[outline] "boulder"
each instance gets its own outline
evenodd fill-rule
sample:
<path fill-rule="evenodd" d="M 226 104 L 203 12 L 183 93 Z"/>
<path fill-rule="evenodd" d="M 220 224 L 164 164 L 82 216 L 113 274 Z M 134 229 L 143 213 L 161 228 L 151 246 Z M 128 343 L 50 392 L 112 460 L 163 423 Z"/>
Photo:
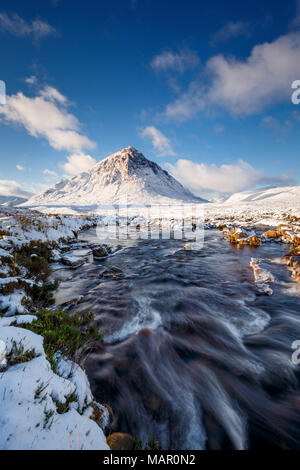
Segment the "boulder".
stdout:
<path fill-rule="evenodd" d="M 72 268 L 76 268 L 82 265 L 83 263 L 83 262 L 82 258 L 80 258 L 70 255 L 63 255 L 62 258 L 62 263 L 66 265 L 66 266 L 70 266 Z"/>
<path fill-rule="evenodd" d="M 279 238 L 280 235 L 279 234 L 276 230 L 269 230 L 265 232 L 262 235 L 262 237 L 267 238 Z"/>
<path fill-rule="evenodd" d="M 130 434 L 122 433 L 113 433 L 107 437 L 106 441 L 111 450 L 134 450 L 135 440 Z"/>
<path fill-rule="evenodd" d="M 106 248 L 107 247 L 102 246 L 98 246 L 98 247 L 92 249 L 93 255 L 95 260 L 96 259 L 103 259 L 107 257 L 109 253 L 108 252 Z"/>

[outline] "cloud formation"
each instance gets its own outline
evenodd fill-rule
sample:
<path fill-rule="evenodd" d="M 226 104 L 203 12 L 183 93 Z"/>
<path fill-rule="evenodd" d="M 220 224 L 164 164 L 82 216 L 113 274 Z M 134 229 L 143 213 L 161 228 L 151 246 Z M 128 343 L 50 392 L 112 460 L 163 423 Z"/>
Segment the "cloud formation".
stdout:
<path fill-rule="evenodd" d="M 154 126 L 146 126 L 141 132 L 141 136 L 144 138 L 150 138 L 153 146 L 154 150 L 157 151 L 158 156 L 175 156 L 176 154 L 173 149 L 171 145 L 170 140 L 160 131 Z"/>
<path fill-rule="evenodd" d="M 80 153 L 81 154 L 73 154 L 67 157 L 67 161 L 63 166 L 64 171 L 69 175 L 76 175 L 82 172 L 85 172 L 91 169 L 97 162 L 96 160 L 89 155 L 84 154 Z"/>
<path fill-rule="evenodd" d="M 229 21 L 218 31 L 211 36 L 211 41 L 209 45 L 214 46 L 219 43 L 227 41 L 232 38 L 236 38 L 242 36 L 249 36 L 250 33 L 249 28 L 249 24 L 245 22 L 239 21 L 235 22 L 233 21 Z"/>
<path fill-rule="evenodd" d="M 152 59 L 150 66 L 156 71 L 161 72 L 172 71 L 176 71 L 180 73 L 184 73 L 186 69 L 191 69 L 200 64 L 200 60 L 196 52 L 192 51 L 188 48 L 184 48 L 178 52 L 174 52 L 169 49 L 163 51 Z"/>
<path fill-rule="evenodd" d="M 13 14 L 10 16 L 3 12 L 0 12 L 0 32 L 7 32 L 15 36 L 20 37 L 28 36 L 33 35 L 34 39 L 38 40 L 50 35 L 56 35 L 56 29 L 50 25 L 46 22 L 39 19 L 36 19 L 30 22 L 25 20 L 17 14 Z"/>
<path fill-rule="evenodd" d="M 197 195 L 202 195 L 209 194 L 213 195 L 230 194 L 255 187 L 257 185 L 287 185 L 295 182 L 290 175 L 266 176 L 260 171 L 255 169 L 247 162 L 240 160 L 234 164 L 226 164 L 219 166 L 213 164 L 209 165 L 202 163 L 196 163 L 190 160 L 180 159 L 173 165 L 169 163 L 166 166 L 167 170 L 186 187 Z"/>
<path fill-rule="evenodd" d="M 11 96 L 7 96 L 6 106 L 0 107 L 0 117 L 3 116 L 5 124 L 11 124 L 23 126 L 31 136 L 39 138 L 45 138 L 48 142 L 50 146 L 57 150 L 63 150 L 80 153 L 84 149 L 95 148 L 95 143 L 79 132 L 80 124 L 77 118 L 67 110 L 68 102 L 67 98 L 54 88 L 47 86 L 34 97 L 27 97 L 21 92 Z"/>
<path fill-rule="evenodd" d="M 292 32 L 273 41 L 257 45 L 253 48 L 251 54 L 245 60 L 240 60 L 233 57 L 226 57 L 222 54 L 214 56 L 207 61 L 201 80 L 196 80 L 190 83 L 187 90 L 166 106 L 164 114 L 166 118 L 182 121 L 192 118 L 199 112 L 214 107 L 224 108 L 234 115 L 250 115 L 262 111 L 265 107 L 276 104 L 285 100 L 290 100 L 291 92 L 291 84 L 299 74 L 300 52 L 300 32 Z"/>
<path fill-rule="evenodd" d="M 58 175 L 55 171 L 47 169 L 44 169 L 43 172 L 43 174 L 45 174 L 49 176 L 57 177 Z"/>

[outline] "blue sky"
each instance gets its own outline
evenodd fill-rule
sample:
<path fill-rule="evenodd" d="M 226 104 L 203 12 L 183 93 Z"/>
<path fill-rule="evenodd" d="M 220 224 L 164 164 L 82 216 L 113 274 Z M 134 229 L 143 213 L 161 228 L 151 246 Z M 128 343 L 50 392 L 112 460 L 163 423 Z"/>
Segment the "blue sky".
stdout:
<path fill-rule="evenodd" d="M 0 40 L 1 54 L 0 79 L 6 82 L 7 104 L 0 106 L 0 131 L 1 149 L 0 194 L 20 194 L 24 191 L 39 192 L 63 176 L 71 176 L 89 168 L 97 161 L 130 144 L 168 170 L 195 193 L 213 197 L 220 193 L 229 193 L 258 186 L 300 184 L 299 155 L 300 106 L 291 103 L 292 81 L 300 79 L 300 1 L 222 1 L 208 2 L 192 0 L 128 0 L 75 2 L 67 0 L 0 1 Z"/>

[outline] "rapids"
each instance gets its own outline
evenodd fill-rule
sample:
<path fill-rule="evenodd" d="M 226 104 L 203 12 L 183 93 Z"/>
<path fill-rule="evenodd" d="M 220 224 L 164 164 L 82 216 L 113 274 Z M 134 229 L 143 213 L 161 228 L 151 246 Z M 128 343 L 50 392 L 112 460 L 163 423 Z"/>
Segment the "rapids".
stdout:
<path fill-rule="evenodd" d="M 83 298 L 77 309 L 94 311 L 96 323 L 104 335 L 104 340 L 86 360 L 85 367 L 97 401 L 108 404 L 112 408 L 114 416 L 110 432 L 128 432 L 145 443 L 150 437 L 159 440 L 164 449 L 191 449 L 300 448 L 300 407 L 299 388 L 300 366 L 293 365 L 291 343 L 300 339 L 300 309 L 299 294 L 286 267 L 279 261 L 287 249 L 281 244 L 268 244 L 256 249 L 236 249 L 223 239 L 220 231 L 206 231 L 204 248 L 200 250 L 183 250 L 184 242 L 176 240 L 153 240 L 128 243 L 124 249 L 103 261 L 94 261 L 90 255 L 85 264 L 76 270 L 62 269 L 54 274 L 62 281 L 55 298 L 58 304 L 83 294 Z M 249 265 L 251 257 L 262 257 L 275 279 L 272 296 L 259 295 L 255 286 L 252 271 Z M 97 241 L 95 232 L 91 230 L 80 235 L 81 239 Z"/>

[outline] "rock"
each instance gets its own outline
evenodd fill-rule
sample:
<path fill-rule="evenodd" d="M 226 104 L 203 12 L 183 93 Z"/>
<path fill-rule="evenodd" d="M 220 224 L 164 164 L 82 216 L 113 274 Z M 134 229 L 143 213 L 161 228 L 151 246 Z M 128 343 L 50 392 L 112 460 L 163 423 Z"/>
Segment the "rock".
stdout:
<path fill-rule="evenodd" d="M 280 235 L 279 234 L 276 230 L 269 230 L 265 232 L 261 235 L 261 236 L 265 238 L 279 238 Z"/>
<path fill-rule="evenodd" d="M 83 296 L 82 295 L 77 298 L 75 298 L 62 304 L 61 306 L 64 310 L 68 310 L 75 306 L 82 300 Z"/>
<path fill-rule="evenodd" d="M 240 228 L 232 227 L 228 233 L 227 231 L 227 239 L 232 243 L 238 243 L 240 240 L 245 238 L 245 234 L 243 232 Z"/>
<path fill-rule="evenodd" d="M 100 247 L 94 248 L 92 250 L 94 258 L 95 259 L 97 260 L 106 258 L 108 255 L 109 254 L 106 248 L 107 247 L 102 246 L 98 246 Z"/>
<path fill-rule="evenodd" d="M 75 257 L 71 255 L 63 255 L 62 259 L 62 263 L 73 268 L 76 268 L 82 265 L 83 264 L 83 260 L 79 258 Z"/>
<path fill-rule="evenodd" d="M 99 277 L 103 277 L 107 278 L 114 277 L 118 277 L 123 276 L 124 273 L 123 272 L 120 268 L 113 266 L 109 267 L 105 267 L 100 274 Z"/>
<path fill-rule="evenodd" d="M 103 429 L 104 429 L 110 424 L 111 416 L 112 411 L 111 408 L 105 405 L 101 405 L 94 401 L 91 405 L 92 411 L 93 409 L 92 413 L 90 417 Z"/>
<path fill-rule="evenodd" d="M 294 240 L 293 240 L 295 244 L 300 245 L 300 235 L 295 235 L 294 238 Z"/>
<path fill-rule="evenodd" d="M 111 450 L 132 450 L 134 449 L 135 439 L 130 434 L 122 433 L 113 433 L 107 437 L 106 441 Z"/>
<path fill-rule="evenodd" d="M 290 255 L 299 256 L 300 256 L 300 246 L 297 246 L 297 247 L 293 249 L 290 251 Z"/>

